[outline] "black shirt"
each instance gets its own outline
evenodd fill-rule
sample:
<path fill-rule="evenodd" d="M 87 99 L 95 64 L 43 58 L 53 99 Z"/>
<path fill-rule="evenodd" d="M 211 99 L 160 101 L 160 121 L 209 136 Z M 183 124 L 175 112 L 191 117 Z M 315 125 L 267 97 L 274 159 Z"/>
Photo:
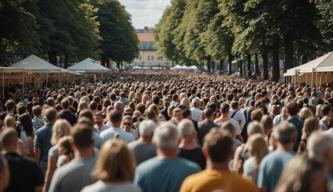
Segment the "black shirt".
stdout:
<path fill-rule="evenodd" d="M 215 127 L 218 127 L 218 125 L 211 121 L 206 121 L 208 120 L 201 122 L 200 121 L 198 128 L 198 136 L 199 142 L 202 146 L 203 144 L 204 138 L 205 136 L 210 130 L 211 129 Z"/>
<path fill-rule="evenodd" d="M 206 160 L 203 153 L 202 149 L 199 146 L 198 148 L 192 149 L 183 149 L 181 148 L 180 147 L 178 156 L 193 162 L 197 164 L 202 168 L 200 169 L 205 169 L 206 164 Z"/>
<path fill-rule="evenodd" d="M 71 111 L 63 110 L 65 111 L 61 111 L 59 114 L 59 118 L 67 120 L 72 126 L 76 123 L 77 120 L 76 115 L 74 115 Z"/>
<path fill-rule="evenodd" d="M 23 157 L 15 153 L 7 153 L 4 155 L 7 160 L 9 165 L 10 175 L 10 181 L 9 185 L 6 189 L 5 191 L 8 192 L 34 192 L 35 190 L 34 188 L 38 186 L 42 186 L 44 182 L 44 179 L 42 171 L 36 163 L 36 162 L 29 158 Z"/>

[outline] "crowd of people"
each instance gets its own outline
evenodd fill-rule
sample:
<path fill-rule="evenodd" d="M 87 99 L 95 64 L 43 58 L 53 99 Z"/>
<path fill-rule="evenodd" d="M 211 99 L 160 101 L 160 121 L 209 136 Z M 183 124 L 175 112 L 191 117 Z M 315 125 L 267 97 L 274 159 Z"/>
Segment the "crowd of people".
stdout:
<path fill-rule="evenodd" d="M 333 91 L 330 86 L 310 87 L 306 85 L 296 86 L 288 84 L 241 79 L 222 76 L 212 76 L 196 74 L 178 74 L 156 72 L 154 73 L 136 73 L 116 74 L 106 81 L 90 81 L 74 82 L 63 87 L 54 86 L 42 89 L 12 90 L 7 99 L 3 103 L 3 110 L 0 114 L 0 191 L 13 192 L 27 191 L 42 192 L 176 192 L 214 192 L 218 191 L 233 192 L 253 191 L 274 192 L 320 192 L 333 191 Z"/>

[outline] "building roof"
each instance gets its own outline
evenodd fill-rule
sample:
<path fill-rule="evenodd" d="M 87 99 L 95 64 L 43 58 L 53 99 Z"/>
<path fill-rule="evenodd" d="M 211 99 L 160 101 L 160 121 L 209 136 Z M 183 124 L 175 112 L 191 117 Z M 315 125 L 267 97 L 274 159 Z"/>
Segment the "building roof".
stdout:
<path fill-rule="evenodd" d="M 145 32 L 143 33 L 137 33 L 139 41 L 142 42 L 153 42 L 155 41 L 154 36 L 154 34 L 150 32 Z"/>

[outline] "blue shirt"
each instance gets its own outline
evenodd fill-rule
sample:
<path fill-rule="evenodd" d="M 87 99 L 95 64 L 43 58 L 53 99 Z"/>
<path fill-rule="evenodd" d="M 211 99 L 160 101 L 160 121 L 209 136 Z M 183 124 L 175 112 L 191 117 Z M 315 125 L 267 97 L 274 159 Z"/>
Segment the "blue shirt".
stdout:
<path fill-rule="evenodd" d="M 156 157 L 143 162 L 137 167 L 134 180 L 134 184 L 139 185 L 144 192 L 178 192 L 182 183 L 186 177 L 200 171 L 200 167 L 196 164 L 182 158 L 164 159 L 160 159 Z"/>
<path fill-rule="evenodd" d="M 51 144 L 51 140 L 50 142 L 52 135 L 52 128 L 53 124 L 47 123 L 44 126 L 37 130 L 36 136 L 35 137 L 34 146 L 36 149 L 40 149 L 41 155 L 39 160 L 46 161 L 48 160 L 48 152 L 52 145 Z"/>
<path fill-rule="evenodd" d="M 277 184 L 282 173 L 284 167 L 288 162 L 294 155 L 294 154 L 290 152 L 278 151 L 274 151 L 265 156 L 262 160 L 260 164 L 258 176 L 257 185 L 260 189 L 261 188 L 267 187 L 268 192 L 273 192 Z"/>
<path fill-rule="evenodd" d="M 296 117 L 292 117 L 288 119 L 288 122 L 292 124 L 293 124 L 296 129 L 297 134 L 296 141 L 296 142 L 293 148 L 294 151 L 297 152 L 298 147 L 301 140 L 302 134 L 303 125 L 303 121 L 302 121 Z"/>

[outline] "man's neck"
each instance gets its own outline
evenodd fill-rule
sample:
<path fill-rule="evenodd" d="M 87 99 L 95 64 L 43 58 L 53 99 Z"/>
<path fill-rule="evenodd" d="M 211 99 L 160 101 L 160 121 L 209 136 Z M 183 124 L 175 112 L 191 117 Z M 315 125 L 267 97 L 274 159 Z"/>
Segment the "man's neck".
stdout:
<path fill-rule="evenodd" d="M 90 148 L 78 150 L 75 150 L 75 159 L 82 159 L 86 158 L 93 157 L 94 153 L 93 155 L 93 149 L 91 146 Z"/>
<path fill-rule="evenodd" d="M 207 164 L 206 169 L 209 170 L 225 171 L 230 171 L 229 168 L 229 167 L 228 163 L 215 163 L 211 162 L 208 158 L 207 160 Z"/>
<path fill-rule="evenodd" d="M 147 144 L 151 144 L 152 142 L 151 143 L 151 138 L 140 137 L 138 140 L 139 142 Z"/>
<path fill-rule="evenodd" d="M 293 148 L 293 145 L 291 144 L 281 145 L 283 144 L 278 143 L 278 147 L 277 147 L 276 151 L 289 152 L 291 152 Z"/>
<path fill-rule="evenodd" d="M 184 138 L 186 139 L 181 139 L 180 143 L 179 144 L 179 148 L 188 149 L 192 149 L 197 147 L 197 146 L 193 141 L 193 139 L 188 139 Z"/>
<path fill-rule="evenodd" d="M 177 157 L 178 151 L 177 149 L 171 150 L 163 150 L 163 151 L 159 149 L 157 149 L 157 157 L 161 159 L 172 159 Z"/>
<path fill-rule="evenodd" d="M 17 146 L 11 146 L 9 147 L 3 147 L 2 152 L 2 153 L 6 154 L 7 153 L 17 153 L 16 149 L 17 151 Z"/>
<path fill-rule="evenodd" d="M 112 127 L 115 128 L 120 128 L 120 125 L 122 124 L 118 123 L 114 123 L 110 122 L 112 123 Z"/>

